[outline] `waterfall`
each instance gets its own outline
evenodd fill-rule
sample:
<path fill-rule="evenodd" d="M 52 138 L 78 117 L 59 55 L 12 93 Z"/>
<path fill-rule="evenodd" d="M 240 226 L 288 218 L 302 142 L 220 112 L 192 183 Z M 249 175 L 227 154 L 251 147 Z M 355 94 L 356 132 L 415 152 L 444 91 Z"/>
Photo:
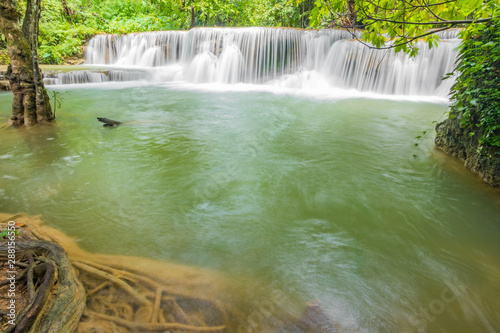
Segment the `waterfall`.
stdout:
<path fill-rule="evenodd" d="M 351 33 L 343 30 L 308 30 L 254 27 L 250 28 L 198 28 L 187 31 L 165 31 L 133 34 L 121 36 L 113 35 L 100 35 L 91 39 L 87 48 L 86 59 L 87 64 L 100 65 L 114 65 L 124 67 L 158 68 L 157 81 L 177 80 L 197 84 L 208 83 L 234 84 L 239 83 L 269 85 L 298 89 L 351 89 L 382 94 L 440 96 L 446 97 L 454 79 L 442 80 L 443 76 L 453 70 L 457 54 L 456 49 L 459 43 L 458 29 L 438 33 L 442 40 L 437 48 L 429 49 L 423 41 L 417 44 L 420 49 L 419 55 L 413 58 L 401 53 L 396 53 L 392 50 L 379 50 L 367 47 L 354 40 Z M 160 75 L 168 69 L 173 70 L 174 74 Z M 361 32 L 355 32 L 357 38 Z"/>
<path fill-rule="evenodd" d="M 86 62 L 89 64 L 110 64 L 128 66 L 135 66 L 154 67 L 167 65 L 179 61 L 182 48 L 187 31 L 159 31 L 126 35 L 122 36 L 112 35 L 98 35 L 91 39 L 88 45 L 86 55 Z"/>
<path fill-rule="evenodd" d="M 392 49 L 384 50 L 373 50 L 360 43 L 354 43 L 350 41 L 341 41 L 333 45 L 326 58 L 324 70 L 332 86 L 337 86 L 341 88 L 354 88 L 361 91 L 369 91 L 383 94 L 406 95 L 447 95 L 453 80 L 441 81 L 444 75 L 452 71 L 455 60 L 455 49 L 458 43 L 446 42 L 441 42 L 438 48 L 429 49 L 424 42 L 417 42 L 420 53 L 417 57 L 410 58 L 404 53 L 394 53 Z"/>

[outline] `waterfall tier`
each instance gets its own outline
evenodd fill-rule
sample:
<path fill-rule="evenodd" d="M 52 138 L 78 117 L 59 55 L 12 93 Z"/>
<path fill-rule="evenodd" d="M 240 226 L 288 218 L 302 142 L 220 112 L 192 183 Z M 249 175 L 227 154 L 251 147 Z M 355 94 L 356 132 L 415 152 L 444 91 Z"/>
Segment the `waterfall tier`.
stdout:
<path fill-rule="evenodd" d="M 453 70 L 457 54 L 456 49 L 459 43 L 456 31 L 441 33 L 442 40 L 437 48 L 429 49 L 425 43 L 419 41 L 420 54 L 413 59 L 402 53 L 397 54 L 390 50 L 379 50 L 367 47 L 356 41 L 349 32 L 342 30 L 309 30 L 266 28 L 198 28 L 187 31 L 168 31 L 141 33 L 122 36 L 112 35 L 100 35 L 91 39 L 87 48 L 86 64 L 113 65 L 124 67 L 154 67 L 175 68 L 174 74 L 158 75 L 157 81 L 184 81 L 192 83 L 215 83 L 230 84 L 241 83 L 274 85 L 287 88 L 304 89 L 331 88 L 352 89 L 383 94 L 441 96 L 445 97 L 453 83 L 452 79 L 442 81 L 443 76 Z"/>
<path fill-rule="evenodd" d="M 95 83 L 118 81 L 120 82 L 125 81 L 147 80 L 151 77 L 148 72 L 135 70 L 82 70 L 80 71 L 73 71 L 64 73 L 60 72 L 44 74 L 44 84 L 48 85 L 67 84 L 72 84 Z"/>

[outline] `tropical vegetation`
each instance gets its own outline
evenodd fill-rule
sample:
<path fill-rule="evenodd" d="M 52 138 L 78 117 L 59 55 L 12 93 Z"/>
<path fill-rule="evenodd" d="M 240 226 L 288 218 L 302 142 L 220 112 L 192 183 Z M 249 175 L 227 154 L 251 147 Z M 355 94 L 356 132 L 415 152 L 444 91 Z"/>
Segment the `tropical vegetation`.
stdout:
<path fill-rule="evenodd" d="M 41 63 L 50 64 L 59 64 L 72 57 L 82 57 L 82 47 L 91 36 L 104 33 L 126 34 L 134 32 L 164 30 L 184 30 L 196 26 L 222 26 L 229 27 L 242 26 L 295 27 L 304 28 L 309 26 L 309 13 L 314 5 L 313 0 L 261 0 L 257 1 L 245 0 L 105 0 L 43 0 L 40 27 L 40 38 L 39 53 Z M 18 0 L 19 12 L 23 15 L 26 4 L 26 0 Z M 0 63 L 7 61 L 5 52 L 0 52 Z M 5 50 L 5 43 L 0 42 L 0 50 Z"/>
<path fill-rule="evenodd" d="M 488 158 L 492 158 L 490 148 L 494 148 L 499 158 L 500 146 L 500 21 L 498 19 L 477 27 L 478 33 L 464 40 L 460 49 L 460 61 L 456 69 L 460 73 L 452 90 L 452 99 L 454 103 L 450 112 L 450 117 L 458 117 L 462 127 L 466 129 L 470 137 L 475 137 L 479 151 L 489 155 Z"/>

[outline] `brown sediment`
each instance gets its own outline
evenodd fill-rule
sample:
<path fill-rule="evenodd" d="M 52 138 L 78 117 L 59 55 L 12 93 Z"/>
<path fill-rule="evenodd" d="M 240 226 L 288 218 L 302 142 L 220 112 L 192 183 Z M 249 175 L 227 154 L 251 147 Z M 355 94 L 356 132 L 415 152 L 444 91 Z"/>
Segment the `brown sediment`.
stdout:
<path fill-rule="evenodd" d="M 0 326 L 4 332 L 217 332 L 236 332 L 240 331 L 271 332 L 282 329 L 298 332 L 336 332 L 336 326 L 327 319 L 317 304 L 305 306 L 305 310 L 293 311 L 289 308 L 285 309 L 278 304 L 272 313 L 265 312 L 257 313 L 250 300 L 235 296 L 241 285 L 217 272 L 144 258 L 90 253 L 82 249 L 69 237 L 58 230 L 45 225 L 39 217 L 23 214 L 12 215 L 0 213 L 0 230 L 6 229 L 9 221 L 18 222 L 20 234 L 16 236 L 16 326 L 10 325 L 6 322 Z M 0 295 L 7 295 L 9 283 L 6 279 L 8 239 L 0 239 Z M 5 309 L 9 298 L 4 296 L 0 298 L 0 309 Z M 261 317 L 257 324 L 254 317 Z M 284 297 L 283 304 L 289 305 Z"/>

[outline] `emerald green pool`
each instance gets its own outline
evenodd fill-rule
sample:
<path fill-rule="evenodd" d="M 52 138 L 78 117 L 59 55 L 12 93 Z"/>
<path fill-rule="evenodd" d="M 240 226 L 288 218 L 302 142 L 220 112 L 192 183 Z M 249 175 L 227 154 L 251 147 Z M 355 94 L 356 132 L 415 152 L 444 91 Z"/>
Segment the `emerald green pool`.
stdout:
<path fill-rule="evenodd" d="M 500 195 L 456 161 L 433 148 L 434 126 L 446 110 L 446 104 L 362 98 L 338 99 L 319 99 L 259 91 L 207 91 L 168 86 L 127 86 L 111 85 L 80 88 L 58 88 L 64 99 L 55 124 L 31 129 L 4 128 L 0 130 L 0 212 L 42 214 L 44 221 L 79 239 L 80 245 L 89 251 L 149 257 L 219 270 L 231 276 L 247 277 L 304 301 L 320 300 L 327 314 L 346 332 L 489 332 L 500 331 Z M 10 113 L 11 93 L 0 93 L 0 122 L 6 122 Z M 104 128 L 96 119 L 99 115 L 128 123 L 115 128 Z M 424 131 L 430 131 L 416 148 L 417 137 Z"/>

